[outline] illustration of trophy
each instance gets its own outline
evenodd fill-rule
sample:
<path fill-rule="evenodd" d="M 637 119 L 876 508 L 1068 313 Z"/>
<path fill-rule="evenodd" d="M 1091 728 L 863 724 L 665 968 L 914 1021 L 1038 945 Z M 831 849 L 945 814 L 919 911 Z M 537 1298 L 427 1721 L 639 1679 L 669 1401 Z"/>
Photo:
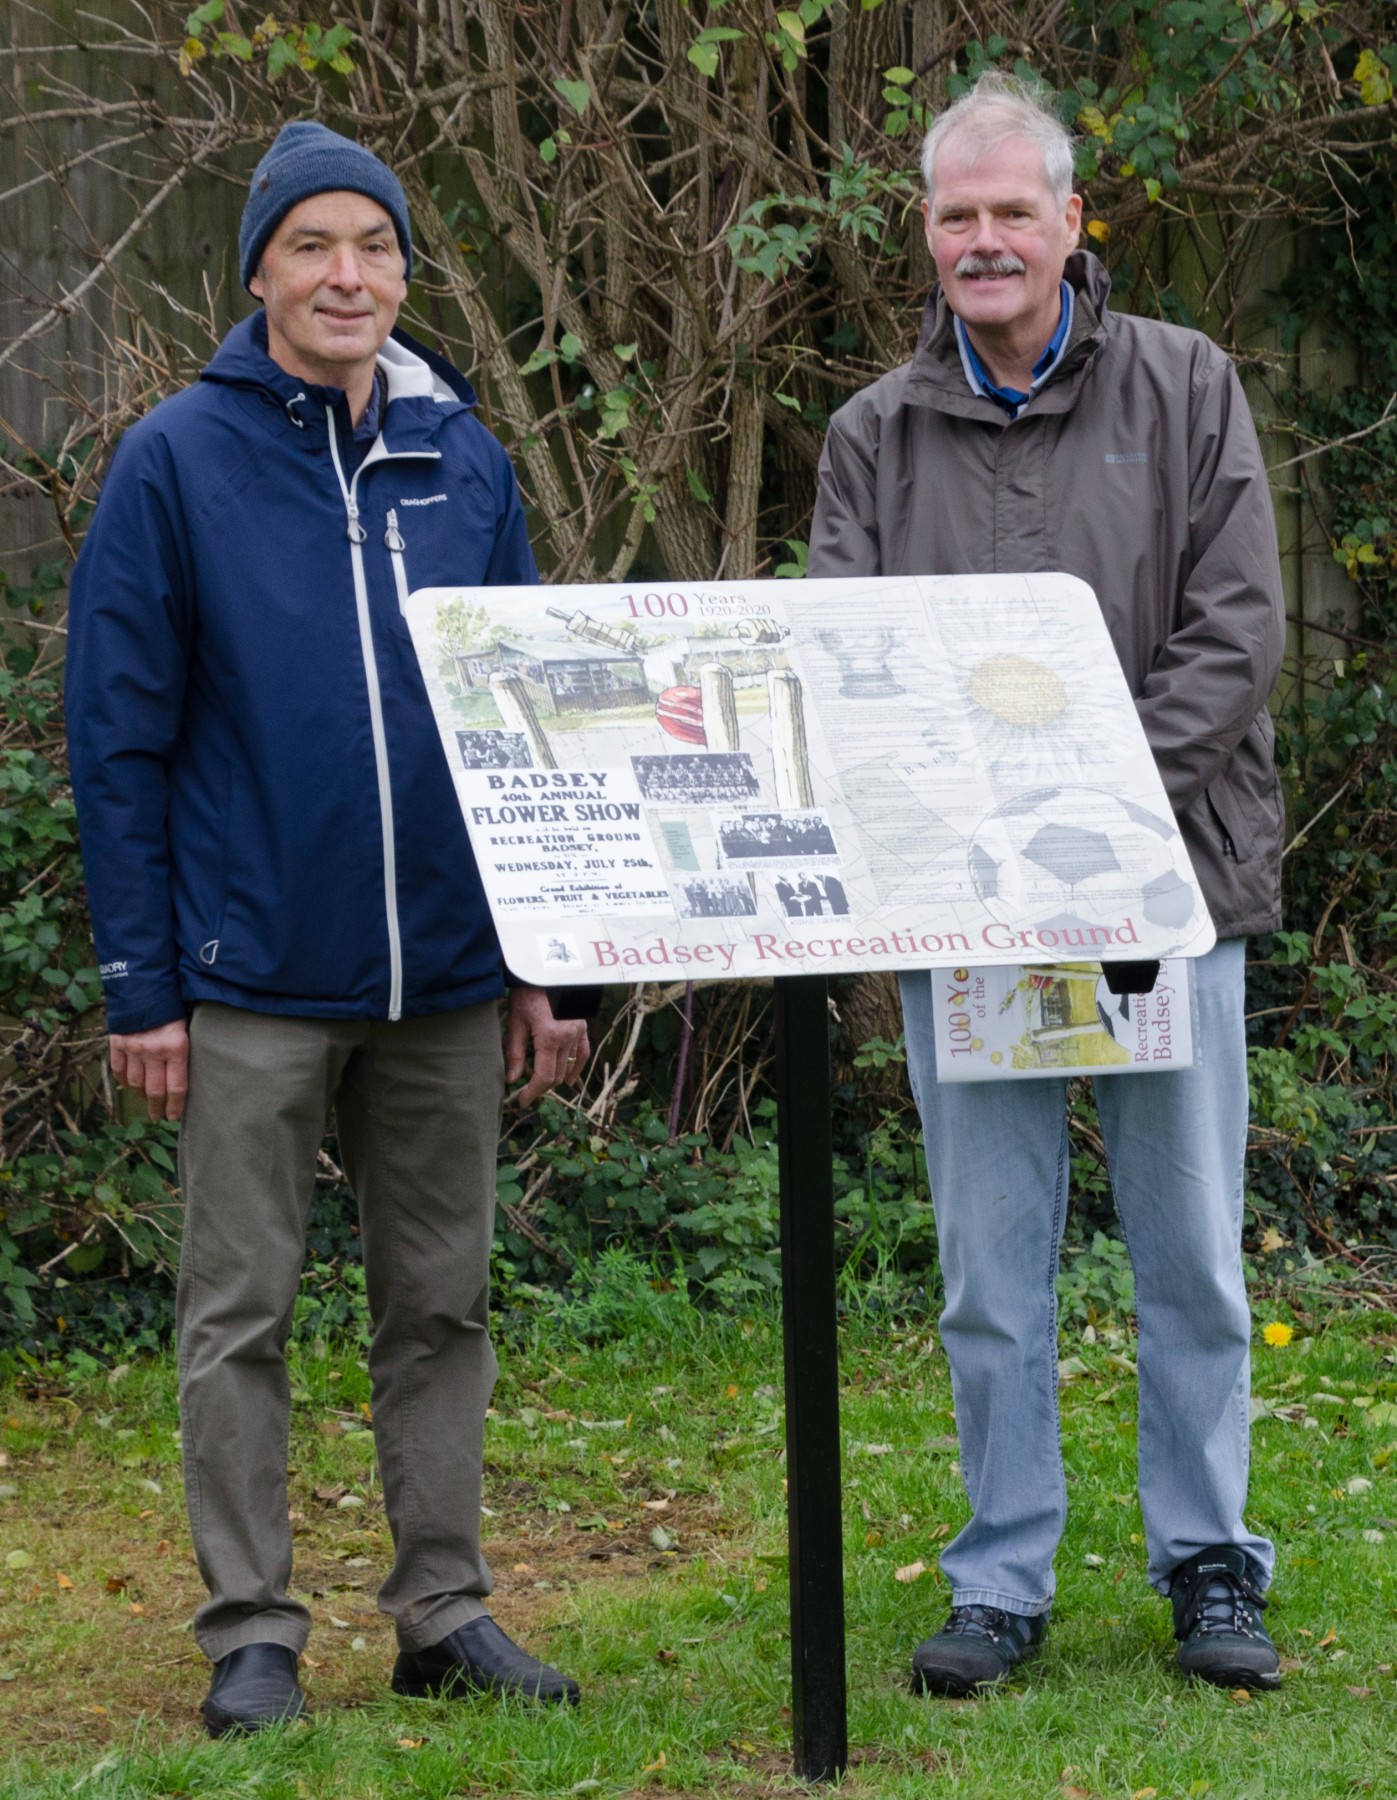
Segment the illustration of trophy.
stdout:
<path fill-rule="evenodd" d="M 906 690 L 889 668 L 888 659 L 897 646 L 898 632 L 888 629 L 861 632 L 831 629 L 819 629 L 814 634 L 820 645 L 838 662 L 841 677 L 840 694 L 842 698 L 859 699 L 887 698 L 904 694 Z"/>

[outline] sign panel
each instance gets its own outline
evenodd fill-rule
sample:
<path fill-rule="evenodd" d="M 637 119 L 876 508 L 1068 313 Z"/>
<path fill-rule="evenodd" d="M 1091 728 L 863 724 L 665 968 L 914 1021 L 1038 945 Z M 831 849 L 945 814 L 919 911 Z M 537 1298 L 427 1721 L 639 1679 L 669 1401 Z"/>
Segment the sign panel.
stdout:
<path fill-rule="evenodd" d="M 1091 588 L 1066 574 L 976 577 L 419 590 L 405 610 L 507 962 L 523 978 L 551 985 L 571 983 L 1195 956 L 1212 947 L 1214 932 Z"/>

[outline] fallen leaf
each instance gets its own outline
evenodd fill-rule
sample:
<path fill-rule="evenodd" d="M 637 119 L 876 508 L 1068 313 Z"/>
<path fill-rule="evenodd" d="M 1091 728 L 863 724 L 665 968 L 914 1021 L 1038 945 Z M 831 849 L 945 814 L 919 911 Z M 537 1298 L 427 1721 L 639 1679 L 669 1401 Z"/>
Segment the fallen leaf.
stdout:
<path fill-rule="evenodd" d="M 656 1651 L 655 1660 L 663 1664 L 675 1663 L 678 1659 L 677 1652 L 663 1648 Z"/>
<path fill-rule="evenodd" d="M 677 1547 L 678 1539 L 669 1532 L 661 1525 L 656 1525 L 649 1534 L 650 1541 L 654 1548 L 662 1553 L 672 1551 Z"/>
<path fill-rule="evenodd" d="M 1084 1564 L 1089 1567 L 1096 1568 L 1104 1567 L 1105 1559 L 1099 1555 L 1092 1553 L 1086 1553 L 1083 1558 Z"/>
<path fill-rule="evenodd" d="M 1372 1488 L 1373 1484 L 1370 1479 L 1357 1475 L 1350 1478 L 1345 1485 L 1346 1492 L 1352 1497 L 1368 1491 Z"/>
<path fill-rule="evenodd" d="M 72 1590 L 74 1586 L 73 1581 L 65 1574 L 59 1571 L 55 1571 L 55 1577 L 56 1585 L 62 1590 Z"/>
<path fill-rule="evenodd" d="M 396 1746 L 403 1749 L 414 1749 L 421 1748 L 426 1740 L 422 1738 L 401 1737 L 396 1740 Z"/>
<path fill-rule="evenodd" d="M 1347 1686 L 1346 1691 L 1349 1695 L 1357 1699 L 1367 1699 L 1373 1696 L 1375 1690 L 1366 1686 Z"/>
<path fill-rule="evenodd" d="M 146 1610 L 144 1604 L 139 1602 L 132 1602 L 129 1606 L 130 1613 L 137 1616 L 143 1616 Z"/>
<path fill-rule="evenodd" d="M 129 1575 L 107 1577 L 105 1585 L 106 1591 L 111 1594 L 118 1594 L 124 1592 L 128 1585 L 131 1578 Z"/>
<path fill-rule="evenodd" d="M 159 1557 L 162 1557 L 170 1554 L 172 1547 L 170 1540 L 161 1538 L 154 1547 L 154 1554 Z"/>
<path fill-rule="evenodd" d="M 653 1762 L 644 1766 L 642 1773 L 656 1772 L 667 1767 L 667 1756 L 662 1750 Z"/>
<path fill-rule="evenodd" d="M 1279 1668 L 1281 1673 L 1296 1673 L 1301 1671 L 1305 1666 L 1302 1659 L 1294 1656 L 1284 1655 L 1279 1658 Z"/>
<path fill-rule="evenodd" d="M 725 1389 L 725 1397 L 731 1400 L 739 1398 L 740 1394 L 740 1387 L 735 1383 L 728 1383 Z"/>
<path fill-rule="evenodd" d="M 884 1541 L 883 1533 L 876 1529 L 871 1529 L 866 1532 L 864 1541 L 866 1548 L 874 1548 L 881 1547 Z"/>
<path fill-rule="evenodd" d="M 1092 1800 L 1088 1791 L 1076 1785 L 1064 1785 L 1060 1791 L 1065 1800 Z"/>
<path fill-rule="evenodd" d="M 350 1650 L 357 1652 L 365 1651 L 368 1647 L 368 1643 L 366 1638 L 362 1636 L 357 1636 L 350 1641 Z"/>
<path fill-rule="evenodd" d="M 337 1508 L 343 1510 L 347 1509 L 362 1508 L 365 1504 L 363 1497 L 352 1494 L 345 1494 L 339 1498 L 336 1504 Z"/>
<path fill-rule="evenodd" d="M 944 1523 L 941 1523 L 934 1526 L 929 1533 L 930 1538 L 935 1541 L 945 1537 L 950 1533 L 950 1526 Z"/>
<path fill-rule="evenodd" d="M 1153 1787 L 1144 1787 L 1134 1791 L 1132 1795 L 1132 1800 L 1157 1800 L 1158 1790 Z"/>
<path fill-rule="evenodd" d="M 1264 1231 L 1260 1240 L 1260 1248 L 1264 1253 L 1271 1254 L 1288 1246 L 1290 1241 L 1278 1230 L 1273 1225 Z"/>
<path fill-rule="evenodd" d="M 1326 1633 L 1318 1642 L 1316 1648 L 1323 1649 L 1337 1641 L 1337 1634 L 1336 1628 L 1330 1628 Z"/>
<path fill-rule="evenodd" d="M 329 1622 L 333 1628 L 342 1630 L 346 1630 L 350 1629 L 349 1622 L 333 1615 L 329 1615 Z"/>
<path fill-rule="evenodd" d="M 657 1500 L 643 1501 L 642 1505 L 647 1511 L 660 1512 L 668 1509 L 670 1502 L 666 1497 Z"/>
<path fill-rule="evenodd" d="M 915 1581 L 926 1571 L 926 1565 L 919 1560 L 894 1570 L 894 1579 L 901 1583 L 907 1584 Z"/>
<path fill-rule="evenodd" d="M 1242 1705 L 1251 1704 L 1251 1693 L 1249 1689 L 1242 1687 L 1230 1691 L 1229 1697 L 1235 1704 Z"/>
<path fill-rule="evenodd" d="M 532 1574 L 536 1572 L 533 1566 L 521 1561 L 512 1566 L 512 1572 L 522 1574 Z"/>
<path fill-rule="evenodd" d="M 1370 1544 L 1380 1545 L 1385 1542 L 1385 1535 L 1381 1530 L 1374 1528 L 1364 1529 L 1361 1535 L 1363 1540 Z"/>

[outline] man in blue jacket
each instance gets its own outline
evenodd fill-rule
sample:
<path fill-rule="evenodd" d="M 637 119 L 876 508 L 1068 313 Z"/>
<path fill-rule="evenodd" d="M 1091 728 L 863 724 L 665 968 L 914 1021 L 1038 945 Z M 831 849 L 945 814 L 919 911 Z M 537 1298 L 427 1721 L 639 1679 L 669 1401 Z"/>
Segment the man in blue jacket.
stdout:
<path fill-rule="evenodd" d="M 460 375 L 394 328 L 413 258 L 406 202 L 397 178 L 371 153 L 313 123 L 282 130 L 255 172 L 239 235 L 241 278 L 263 309 L 231 332 L 197 383 L 158 406 L 121 441 L 73 579 L 67 700 L 73 779 L 117 1077 L 146 1096 L 151 1117 L 179 1118 L 186 1221 L 179 1280 L 178 1329 L 186 1493 L 196 1553 L 209 1593 L 195 1636 L 216 1667 L 203 1716 L 215 1736 L 300 1714 L 296 1666 L 311 1616 L 289 1593 L 287 1342 L 321 1137 L 330 1108 L 359 1206 L 373 1333 L 370 1362 L 377 1457 L 397 1556 L 378 1601 L 397 1626 L 394 1689 L 406 1695 L 479 1688 L 575 1702 L 577 1685 L 516 1647 L 487 1615 L 491 1576 L 479 1548 L 483 1420 L 497 1370 L 486 1322 L 502 1082 L 532 1069 L 523 1102 L 579 1072 L 588 1050 L 586 1023 L 555 1017 L 543 990 L 512 986 L 502 1055 L 496 1003 L 505 990 L 501 956 L 401 607 L 413 587 L 536 581 L 514 475 Z"/>

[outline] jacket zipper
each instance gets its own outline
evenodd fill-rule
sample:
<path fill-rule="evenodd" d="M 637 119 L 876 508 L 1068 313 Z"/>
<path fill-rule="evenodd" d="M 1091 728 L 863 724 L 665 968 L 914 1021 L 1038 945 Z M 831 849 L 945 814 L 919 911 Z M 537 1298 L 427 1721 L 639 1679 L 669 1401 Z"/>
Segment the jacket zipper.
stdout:
<path fill-rule="evenodd" d="M 417 452 L 395 457 L 383 448 L 381 435 L 350 481 L 345 480 L 332 408 L 327 407 L 328 436 L 332 459 L 346 509 L 361 650 L 367 685 L 381 821 L 385 906 L 390 959 L 389 1021 L 401 1018 L 403 974 L 402 949 L 397 899 L 396 856 L 392 793 L 383 714 L 382 695 L 374 647 L 362 547 L 368 535 L 359 517 L 356 493 L 359 476 L 374 462 L 430 457 L 440 461 L 440 452 Z"/>
<path fill-rule="evenodd" d="M 384 540 L 389 550 L 400 612 L 405 614 L 409 593 L 404 560 L 405 543 L 398 526 L 396 509 L 390 509 L 387 515 L 387 528 Z"/>

